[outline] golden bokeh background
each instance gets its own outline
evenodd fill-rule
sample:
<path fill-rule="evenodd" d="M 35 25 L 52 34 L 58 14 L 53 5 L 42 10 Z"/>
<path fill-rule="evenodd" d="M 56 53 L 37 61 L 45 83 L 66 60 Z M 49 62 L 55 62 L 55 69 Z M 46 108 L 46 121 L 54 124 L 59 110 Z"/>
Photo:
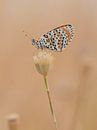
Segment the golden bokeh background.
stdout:
<path fill-rule="evenodd" d="M 18 113 L 20 116 L 20 130 L 55 130 L 52 119 L 50 114 L 48 101 L 46 93 L 44 87 L 44 83 L 41 75 L 37 74 L 33 61 L 33 53 L 35 52 L 34 48 L 31 44 L 30 40 L 24 37 L 22 30 L 24 30 L 36 38 L 40 37 L 41 35 L 54 28 L 60 25 L 70 23 L 74 25 L 76 29 L 75 37 L 71 45 L 67 47 L 64 52 L 60 53 L 54 53 L 55 57 L 54 66 L 50 72 L 48 76 L 49 84 L 52 96 L 54 107 L 56 114 L 59 130 L 97 130 L 97 1 L 95 0 L 0 0 L 0 130 L 7 130 L 8 128 L 6 118 L 10 113 Z"/>

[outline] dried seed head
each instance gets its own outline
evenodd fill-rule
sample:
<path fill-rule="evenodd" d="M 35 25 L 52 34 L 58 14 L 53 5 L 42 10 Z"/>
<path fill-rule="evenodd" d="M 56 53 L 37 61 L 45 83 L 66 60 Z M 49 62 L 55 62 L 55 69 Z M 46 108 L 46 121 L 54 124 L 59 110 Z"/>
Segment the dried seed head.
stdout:
<path fill-rule="evenodd" d="M 53 57 L 51 53 L 45 51 L 41 51 L 39 52 L 38 53 L 38 54 L 34 56 L 33 57 L 36 68 L 39 73 L 46 77 L 52 65 L 53 59 Z"/>

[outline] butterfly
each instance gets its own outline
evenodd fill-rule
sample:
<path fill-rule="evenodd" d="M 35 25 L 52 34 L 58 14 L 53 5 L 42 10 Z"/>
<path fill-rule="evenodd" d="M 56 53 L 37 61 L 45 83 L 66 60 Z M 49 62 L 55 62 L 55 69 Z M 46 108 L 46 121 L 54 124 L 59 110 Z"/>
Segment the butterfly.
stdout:
<path fill-rule="evenodd" d="M 33 45 L 37 46 L 35 47 L 39 49 L 44 49 L 46 48 L 50 50 L 58 51 L 60 52 L 64 50 L 69 43 L 70 42 L 71 42 L 74 36 L 74 27 L 72 25 L 68 24 L 67 25 L 63 25 L 56 28 L 48 32 L 39 38 L 39 40 L 34 40 L 36 39 L 32 38 L 32 45 Z"/>

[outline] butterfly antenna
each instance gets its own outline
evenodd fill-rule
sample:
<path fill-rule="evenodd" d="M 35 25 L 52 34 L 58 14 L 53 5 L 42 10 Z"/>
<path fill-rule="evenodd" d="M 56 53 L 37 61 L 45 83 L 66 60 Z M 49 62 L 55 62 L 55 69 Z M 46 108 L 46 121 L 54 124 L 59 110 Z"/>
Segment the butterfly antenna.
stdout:
<path fill-rule="evenodd" d="M 32 38 L 31 34 L 28 33 L 23 30 L 22 32 L 26 35 L 24 36 L 31 40 Z"/>

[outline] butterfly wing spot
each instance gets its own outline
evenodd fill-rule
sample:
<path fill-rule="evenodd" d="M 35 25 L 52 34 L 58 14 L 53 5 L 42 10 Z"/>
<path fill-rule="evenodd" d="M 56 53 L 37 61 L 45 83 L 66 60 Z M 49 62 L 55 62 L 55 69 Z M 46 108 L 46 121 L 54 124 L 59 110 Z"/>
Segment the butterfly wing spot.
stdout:
<path fill-rule="evenodd" d="M 70 37 L 69 42 L 71 42 L 74 36 L 75 28 L 71 25 L 67 24 L 69 25 L 65 25 L 66 28 L 70 34 Z"/>
<path fill-rule="evenodd" d="M 42 35 L 46 38 L 48 38 L 48 35 Z"/>

